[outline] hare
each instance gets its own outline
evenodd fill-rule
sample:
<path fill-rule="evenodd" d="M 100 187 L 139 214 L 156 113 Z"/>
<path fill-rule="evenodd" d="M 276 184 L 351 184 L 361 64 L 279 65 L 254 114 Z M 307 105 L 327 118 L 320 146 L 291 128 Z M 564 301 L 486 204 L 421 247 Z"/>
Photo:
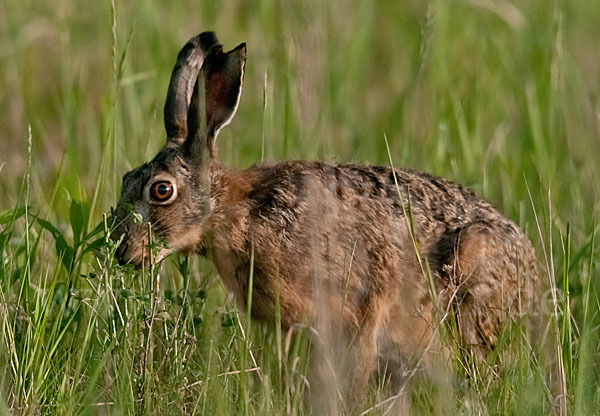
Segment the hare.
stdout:
<path fill-rule="evenodd" d="M 245 306 L 251 268 L 253 272 L 251 315 L 256 319 L 274 323 L 277 306 L 283 331 L 299 323 L 320 328 L 332 328 L 340 334 L 348 360 L 345 388 L 355 397 L 363 397 L 368 382 L 381 363 L 393 377 L 401 378 L 412 365 L 426 366 L 438 356 L 445 357 L 436 325 L 452 311 L 457 345 L 468 355 L 483 358 L 492 350 L 504 326 L 528 312 L 538 296 L 536 258 L 531 243 L 518 226 L 470 190 L 440 178 L 410 170 L 304 161 L 257 164 L 243 171 L 231 169 L 218 162 L 216 140 L 219 130 L 232 120 L 240 100 L 246 56 L 245 43 L 225 54 L 214 33 L 206 32 L 191 39 L 180 52 L 169 85 L 164 112 L 167 142 L 153 159 L 123 176 L 122 195 L 115 211 L 116 226 L 112 237 L 121 241 L 117 254 L 121 259 L 138 265 L 148 261 L 148 225 L 166 244 L 159 257 L 175 252 L 200 254 L 213 261 L 227 288 Z"/>

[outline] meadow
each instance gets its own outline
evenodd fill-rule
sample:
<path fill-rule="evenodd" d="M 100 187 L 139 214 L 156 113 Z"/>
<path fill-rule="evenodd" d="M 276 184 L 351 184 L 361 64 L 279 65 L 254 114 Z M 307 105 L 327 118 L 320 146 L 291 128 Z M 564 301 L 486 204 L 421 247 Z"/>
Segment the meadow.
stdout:
<path fill-rule="evenodd" d="M 600 286 L 598 237 L 600 156 L 600 2 L 594 0 L 470 0 L 392 1 L 336 0 L 163 2 L 158 0 L 81 2 L 70 0 L 3 0 L 0 4 L 0 407 L 2 415 L 184 415 L 308 415 L 303 403 L 307 369 L 307 336 L 300 328 L 293 335 L 249 321 L 226 292 L 213 266 L 203 258 L 172 256 L 162 264 L 141 271 L 117 265 L 106 219 L 119 197 L 122 175 L 153 156 L 165 141 L 162 112 L 169 77 L 179 49 L 191 37 L 204 30 L 215 30 L 226 49 L 247 41 L 248 55 L 242 100 L 234 121 L 219 136 L 220 157 L 228 166 L 244 168 L 260 160 L 314 159 L 394 166 L 427 171 L 473 188 L 522 227 L 534 244 L 545 289 L 542 308 L 547 319 L 539 346 L 511 333 L 497 376 L 459 368 L 447 383 L 418 380 L 410 392 L 413 414 L 515 415 L 528 414 L 600 414 Z M 391 394 L 383 383 L 374 384 L 363 414 L 390 414 L 385 399 Z"/>

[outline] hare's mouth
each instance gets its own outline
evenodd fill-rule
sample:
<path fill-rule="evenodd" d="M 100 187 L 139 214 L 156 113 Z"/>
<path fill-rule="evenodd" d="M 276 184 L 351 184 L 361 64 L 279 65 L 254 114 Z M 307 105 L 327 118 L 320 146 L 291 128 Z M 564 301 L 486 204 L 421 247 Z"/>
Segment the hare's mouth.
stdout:
<path fill-rule="evenodd" d="M 155 264 L 160 262 L 169 255 L 176 251 L 176 250 L 169 248 L 163 248 L 157 253 L 155 255 L 149 254 L 147 250 L 144 250 L 145 244 L 141 244 L 142 249 L 136 245 L 131 245 L 126 241 L 122 241 L 119 245 L 115 254 L 120 265 L 131 264 L 137 267 L 148 266 L 151 262 Z"/>
<path fill-rule="evenodd" d="M 137 268 L 146 267 L 151 264 L 149 263 L 158 264 L 171 254 L 177 250 L 169 249 L 161 249 L 155 256 L 151 256 L 144 254 L 140 252 L 129 256 L 126 252 L 122 254 L 117 256 L 120 265 L 132 264 Z"/>
<path fill-rule="evenodd" d="M 158 263 L 160 262 L 170 255 L 176 252 L 177 250 L 173 248 L 164 248 L 159 251 L 155 258 L 155 262 Z"/>
<path fill-rule="evenodd" d="M 138 267 L 147 266 L 151 263 L 156 264 L 160 263 L 167 257 L 174 253 L 179 252 L 188 255 L 199 252 L 199 249 L 202 245 L 202 227 L 190 227 L 187 233 L 177 239 L 173 242 L 169 242 L 163 238 L 160 250 L 152 250 L 148 245 L 148 240 L 146 236 L 141 237 L 140 241 L 133 237 L 122 240 L 117 250 L 116 255 L 121 265 L 128 264 L 132 264 Z"/>

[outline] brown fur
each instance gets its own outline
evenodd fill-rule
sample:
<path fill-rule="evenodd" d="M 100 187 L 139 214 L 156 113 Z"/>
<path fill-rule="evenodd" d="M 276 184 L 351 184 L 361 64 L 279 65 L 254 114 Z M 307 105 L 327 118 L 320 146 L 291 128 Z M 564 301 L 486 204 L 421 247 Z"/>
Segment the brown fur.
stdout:
<path fill-rule="evenodd" d="M 283 331 L 298 323 L 339 329 L 340 336 L 349 350 L 349 387 L 359 396 L 380 361 L 399 380 L 424 352 L 424 367 L 445 354 L 436 331 L 436 313 L 443 315 L 452 308 L 456 313 L 459 344 L 482 359 L 493 348 L 500 332 L 507 323 L 529 311 L 538 295 L 536 264 L 533 248 L 522 230 L 471 191 L 440 178 L 408 170 L 302 161 L 255 165 L 244 171 L 231 170 L 217 162 L 210 151 L 198 154 L 198 148 L 206 149 L 215 138 L 209 135 L 187 138 L 192 145 L 168 145 L 150 162 L 125 176 L 122 197 L 115 215 L 120 222 L 115 235 L 125 234 L 120 256 L 136 263 L 142 262 L 148 222 L 173 251 L 199 252 L 213 261 L 226 286 L 245 307 L 251 258 L 254 254 L 252 317 L 274 324 L 277 296 Z M 160 174 L 172 178 L 179 191 L 176 201 L 166 206 L 151 205 L 139 191 Z M 143 222 L 136 224 L 127 213 L 128 204 L 143 215 Z M 426 269 L 430 270 L 438 304 L 433 304 Z M 236 110 L 224 105 L 228 118 Z"/>

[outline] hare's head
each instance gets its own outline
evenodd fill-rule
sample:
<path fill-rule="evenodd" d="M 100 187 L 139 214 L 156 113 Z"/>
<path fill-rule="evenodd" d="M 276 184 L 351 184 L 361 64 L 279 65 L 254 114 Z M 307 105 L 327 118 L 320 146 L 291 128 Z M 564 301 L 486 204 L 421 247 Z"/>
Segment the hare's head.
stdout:
<path fill-rule="evenodd" d="M 120 259 L 139 265 L 147 259 L 149 230 L 166 243 L 166 248 L 161 252 L 161 256 L 176 251 L 195 250 L 201 242 L 206 220 L 210 214 L 210 191 L 209 172 L 211 161 L 215 154 L 215 139 L 220 129 L 230 122 L 237 108 L 241 91 L 246 51 L 244 43 L 225 54 L 214 33 L 205 32 L 191 39 L 180 52 L 172 74 L 164 109 L 164 117 L 167 136 L 167 143 L 151 161 L 127 173 L 123 178 L 121 197 L 114 214 L 115 228 L 111 236 L 116 239 L 123 239 L 118 251 Z"/>

